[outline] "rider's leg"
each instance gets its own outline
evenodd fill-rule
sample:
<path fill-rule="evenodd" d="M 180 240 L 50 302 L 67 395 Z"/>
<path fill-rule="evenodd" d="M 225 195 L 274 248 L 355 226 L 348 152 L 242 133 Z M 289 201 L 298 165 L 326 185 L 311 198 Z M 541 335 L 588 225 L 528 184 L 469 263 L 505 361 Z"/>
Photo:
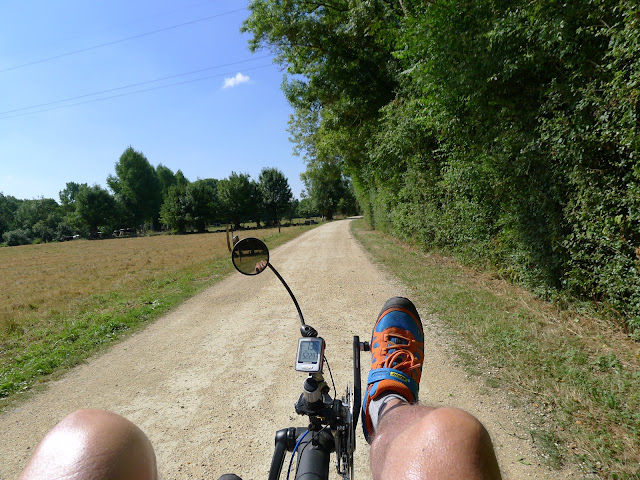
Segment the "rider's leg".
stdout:
<path fill-rule="evenodd" d="M 72 478 L 78 480 L 90 479 L 95 480 L 155 480 L 157 476 L 155 455 L 149 439 L 135 424 L 114 413 L 102 410 L 79 410 L 67 416 L 49 431 L 40 443 L 18 480 L 37 479 Z"/>
<path fill-rule="evenodd" d="M 365 437 L 371 444 L 371 468 L 374 479 L 499 479 L 500 475 L 494 451 L 488 433 L 478 420 L 462 410 L 450 408 L 433 408 L 417 405 L 424 355 L 424 340 L 422 323 L 416 308 L 410 300 L 400 297 L 393 297 L 386 302 L 374 327 L 371 342 L 372 362 L 363 403 L 362 422 Z"/>
<path fill-rule="evenodd" d="M 473 480 L 478 479 L 501 479 L 500 472 L 490 438 L 486 430 L 476 418 L 462 410 L 451 408 L 434 408 L 410 404 L 402 400 L 392 399 L 386 406 L 385 411 L 379 419 L 371 445 L 370 459 L 373 478 L 377 480 L 398 478 L 409 479 L 447 479 L 451 478 Z"/>

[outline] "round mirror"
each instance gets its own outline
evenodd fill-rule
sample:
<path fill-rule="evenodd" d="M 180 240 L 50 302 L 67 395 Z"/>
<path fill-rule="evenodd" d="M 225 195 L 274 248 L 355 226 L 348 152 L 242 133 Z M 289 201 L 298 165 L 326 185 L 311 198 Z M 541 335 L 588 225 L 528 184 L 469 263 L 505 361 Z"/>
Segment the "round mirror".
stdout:
<path fill-rule="evenodd" d="M 267 247 L 264 242 L 256 238 L 249 237 L 238 241 L 234 246 L 232 252 L 232 260 L 235 267 L 238 271 L 246 275 L 255 275 L 261 272 L 268 266 L 269 260 L 269 252 Z"/>

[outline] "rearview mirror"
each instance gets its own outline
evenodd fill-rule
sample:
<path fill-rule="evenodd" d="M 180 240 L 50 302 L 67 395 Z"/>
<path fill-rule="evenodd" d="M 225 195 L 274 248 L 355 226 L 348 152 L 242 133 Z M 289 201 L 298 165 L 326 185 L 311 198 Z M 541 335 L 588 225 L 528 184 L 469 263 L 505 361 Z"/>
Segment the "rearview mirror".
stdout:
<path fill-rule="evenodd" d="M 248 275 L 255 275 L 262 272 L 269 265 L 269 252 L 265 243 L 260 239 L 249 237 L 239 241 L 233 246 L 232 255 L 232 261 L 236 269 L 241 273 Z"/>

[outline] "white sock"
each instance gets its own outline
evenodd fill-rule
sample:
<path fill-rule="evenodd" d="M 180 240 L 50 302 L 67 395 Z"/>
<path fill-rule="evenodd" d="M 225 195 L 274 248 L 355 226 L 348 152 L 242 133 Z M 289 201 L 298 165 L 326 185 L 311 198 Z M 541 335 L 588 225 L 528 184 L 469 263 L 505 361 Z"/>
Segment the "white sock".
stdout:
<path fill-rule="evenodd" d="M 369 405 L 369 413 L 372 424 L 375 431 L 379 422 L 380 414 L 383 412 L 386 405 L 389 401 L 393 399 L 397 399 L 407 403 L 409 402 L 402 396 L 392 392 L 383 395 L 379 398 L 371 401 Z"/>

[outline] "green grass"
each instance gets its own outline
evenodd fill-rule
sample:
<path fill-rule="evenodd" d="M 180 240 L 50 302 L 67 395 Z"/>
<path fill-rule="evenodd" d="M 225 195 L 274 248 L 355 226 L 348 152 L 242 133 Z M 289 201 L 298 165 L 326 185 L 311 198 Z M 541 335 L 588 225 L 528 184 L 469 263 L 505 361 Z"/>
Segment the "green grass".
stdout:
<path fill-rule="evenodd" d="M 500 388 L 515 393 L 527 409 L 536 414 L 539 424 L 532 428 L 531 435 L 541 454 L 553 468 L 573 461 L 586 471 L 611 479 L 640 479 L 640 345 L 595 317 L 561 309 L 537 299 L 531 294 L 486 272 L 478 272 L 458 264 L 449 258 L 422 252 L 376 231 L 370 230 L 364 221 L 353 222 L 354 233 L 373 257 L 411 288 L 413 298 L 422 310 L 435 315 L 456 345 L 459 360 L 473 373 L 483 375 L 489 388 Z"/>

